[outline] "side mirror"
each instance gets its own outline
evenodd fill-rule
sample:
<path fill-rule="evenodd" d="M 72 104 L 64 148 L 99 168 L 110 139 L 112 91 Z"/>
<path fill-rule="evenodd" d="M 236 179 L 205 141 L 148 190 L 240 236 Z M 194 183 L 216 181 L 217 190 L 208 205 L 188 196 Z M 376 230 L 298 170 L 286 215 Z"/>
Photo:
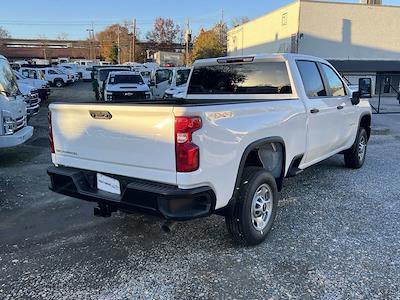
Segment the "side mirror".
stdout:
<path fill-rule="evenodd" d="M 358 105 L 360 102 L 360 92 L 353 92 L 351 100 L 351 103 L 354 105 Z"/>
<path fill-rule="evenodd" d="M 359 97 L 362 98 L 371 98 L 372 96 L 372 82 L 371 78 L 359 78 Z"/>
<path fill-rule="evenodd" d="M 149 84 L 150 87 L 154 87 L 155 85 L 155 81 L 154 80 L 150 80 L 149 83 Z"/>

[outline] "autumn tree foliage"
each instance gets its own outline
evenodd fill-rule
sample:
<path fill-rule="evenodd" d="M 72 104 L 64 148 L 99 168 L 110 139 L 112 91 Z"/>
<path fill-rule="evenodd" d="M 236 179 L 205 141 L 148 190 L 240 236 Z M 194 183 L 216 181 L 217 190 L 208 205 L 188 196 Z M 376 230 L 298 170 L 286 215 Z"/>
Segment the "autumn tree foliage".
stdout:
<path fill-rule="evenodd" d="M 114 24 L 109 26 L 102 31 L 97 34 L 97 38 L 99 42 L 100 46 L 100 53 L 103 58 L 109 61 L 116 63 L 118 62 L 118 45 L 120 50 L 121 63 L 129 60 L 130 53 L 129 53 L 131 42 L 131 36 L 127 27 L 127 26 L 116 24 Z M 119 45 L 118 44 L 119 39 Z"/>
<path fill-rule="evenodd" d="M 192 58 L 193 61 L 197 59 L 205 58 L 209 58 L 223 56 L 225 55 L 225 48 L 221 40 L 220 35 L 217 31 L 213 29 L 206 31 L 202 29 L 199 35 L 195 40 L 193 47 Z"/>
<path fill-rule="evenodd" d="M 159 44 L 171 44 L 175 42 L 179 39 L 181 31 L 179 26 L 175 24 L 173 20 L 168 18 L 165 19 L 161 17 L 157 17 L 155 21 L 153 29 L 149 32 L 148 32 L 146 36 L 147 40 Z"/>

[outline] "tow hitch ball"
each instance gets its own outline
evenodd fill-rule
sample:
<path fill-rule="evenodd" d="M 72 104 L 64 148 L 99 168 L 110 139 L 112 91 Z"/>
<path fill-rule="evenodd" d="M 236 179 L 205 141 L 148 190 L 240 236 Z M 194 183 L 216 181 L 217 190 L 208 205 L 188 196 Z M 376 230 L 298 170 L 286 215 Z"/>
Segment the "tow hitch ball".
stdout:
<path fill-rule="evenodd" d="M 108 205 L 100 204 L 99 205 L 99 206 L 94 208 L 94 216 L 101 217 L 111 217 L 111 214 L 114 212 L 116 212 L 116 209 Z"/>

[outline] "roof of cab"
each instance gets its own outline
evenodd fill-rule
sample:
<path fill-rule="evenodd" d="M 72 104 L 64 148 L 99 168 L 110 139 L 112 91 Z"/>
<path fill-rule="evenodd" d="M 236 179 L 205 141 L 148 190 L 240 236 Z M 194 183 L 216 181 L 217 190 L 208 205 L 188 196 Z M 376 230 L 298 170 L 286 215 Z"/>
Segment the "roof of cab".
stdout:
<path fill-rule="evenodd" d="M 0 54 L 0 59 L 4 59 L 6 60 L 8 59 L 4 56 Z"/>
<path fill-rule="evenodd" d="M 263 53 L 261 54 L 246 55 L 236 56 L 228 56 L 215 58 L 201 59 L 195 61 L 194 66 L 209 65 L 221 64 L 228 63 L 239 63 L 243 62 L 245 63 L 249 63 L 267 60 L 281 60 L 283 61 L 293 59 L 298 59 L 318 61 L 324 61 L 323 59 L 313 56 L 305 55 L 301 54 L 287 53 Z"/>
<path fill-rule="evenodd" d="M 140 75 L 140 72 L 138 71 L 111 71 L 109 74 L 109 76 L 116 75 Z"/>

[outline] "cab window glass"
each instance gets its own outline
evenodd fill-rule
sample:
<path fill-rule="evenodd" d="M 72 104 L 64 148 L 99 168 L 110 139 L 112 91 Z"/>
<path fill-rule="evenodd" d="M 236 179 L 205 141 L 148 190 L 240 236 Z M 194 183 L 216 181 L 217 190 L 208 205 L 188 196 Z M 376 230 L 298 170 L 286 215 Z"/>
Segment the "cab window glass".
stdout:
<path fill-rule="evenodd" d="M 256 64 L 229 64 L 195 67 L 192 74 L 188 89 L 188 94 L 291 94 L 292 90 L 285 62 L 261 62 Z"/>
<path fill-rule="evenodd" d="M 0 89 L 1 91 L 6 93 L 9 95 L 14 95 L 18 92 L 18 87 L 16 81 L 13 71 L 10 66 L 7 60 L 3 59 L 0 59 Z"/>
<path fill-rule="evenodd" d="M 325 88 L 323 82 L 321 75 L 315 62 L 309 61 L 297 61 L 297 65 L 300 73 L 307 96 L 311 98 L 327 96 L 327 93 Z"/>
<path fill-rule="evenodd" d="M 172 76 L 172 71 L 170 70 L 164 69 L 166 70 L 157 70 L 156 73 L 156 83 L 161 83 L 170 80 Z"/>
<path fill-rule="evenodd" d="M 346 94 L 342 80 L 339 77 L 333 69 L 329 66 L 325 64 L 322 64 L 322 68 L 324 73 L 325 73 L 329 86 L 329 95 L 332 96 L 336 97 L 345 96 Z"/>

